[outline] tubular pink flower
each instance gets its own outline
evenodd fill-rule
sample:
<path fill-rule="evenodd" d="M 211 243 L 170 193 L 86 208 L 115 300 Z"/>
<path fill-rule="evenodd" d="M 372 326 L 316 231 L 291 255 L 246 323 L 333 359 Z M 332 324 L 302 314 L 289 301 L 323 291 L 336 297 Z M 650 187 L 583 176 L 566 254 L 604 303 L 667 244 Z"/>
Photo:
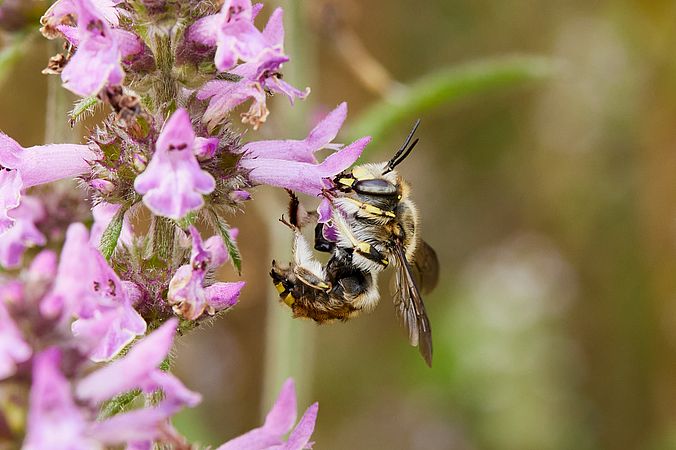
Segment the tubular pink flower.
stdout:
<path fill-rule="evenodd" d="M 69 227 L 60 260 L 57 277 L 51 293 L 42 301 L 41 308 L 42 312 L 49 317 L 60 317 L 66 322 L 72 317 L 78 318 L 72 325 L 73 333 L 80 338 L 83 344 L 91 347 L 90 356 L 95 361 L 107 360 L 113 357 L 136 337 L 145 333 L 146 323 L 133 307 L 135 288 L 128 282 L 122 282 L 100 253 L 91 243 L 86 228 L 81 224 L 74 224 Z"/>
<path fill-rule="evenodd" d="M 97 94 L 103 87 L 109 84 L 120 84 L 125 76 L 121 63 L 124 52 L 134 52 L 134 49 L 141 50 L 140 42 L 133 44 L 134 36 L 126 32 L 114 33 L 108 20 L 96 7 L 91 0 L 73 0 L 77 8 L 77 37 L 66 29 L 58 28 L 69 38 L 77 41 L 77 50 L 62 72 L 62 79 L 66 88 L 81 96 L 88 96 Z"/>
<path fill-rule="evenodd" d="M 215 450 L 299 450 L 311 448 L 309 440 L 313 432 L 318 410 L 318 403 L 314 404 L 308 408 L 296 427 L 291 433 L 287 442 L 283 441 L 282 437 L 291 430 L 296 419 L 297 411 L 295 387 L 292 379 L 288 379 L 284 384 L 278 398 L 267 416 L 263 425 L 227 442 Z"/>
<path fill-rule="evenodd" d="M 126 356 L 105 366 L 82 379 L 78 384 L 75 391 L 77 398 L 95 404 L 99 403 L 118 394 L 136 388 L 153 391 L 157 385 L 158 375 L 163 373 L 158 367 L 171 349 L 177 326 L 177 319 L 171 319 L 131 348 Z M 181 396 L 185 394 L 181 388 L 180 392 L 173 393 Z"/>
<path fill-rule="evenodd" d="M 41 19 L 41 24 L 48 27 L 55 28 L 63 23 L 64 19 L 68 17 L 77 16 L 78 12 L 78 7 L 77 0 L 57 0 L 45 13 Z M 104 18 L 110 25 L 117 26 L 119 23 L 119 17 L 116 5 L 124 0 L 97 0 L 92 6 L 96 11 L 98 15 Z"/>
<path fill-rule="evenodd" d="M 306 138 L 302 140 L 274 140 L 250 142 L 241 147 L 241 152 L 249 158 L 263 158 L 302 162 L 307 163 L 317 163 L 314 153 L 322 149 L 329 148 L 337 151 L 342 145 L 335 144 L 331 145 L 332 140 L 336 137 L 346 118 L 348 105 L 344 102 L 340 104 L 312 129 Z"/>
<path fill-rule="evenodd" d="M 219 282 L 205 288 L 203 284 L 208 271 L 220 266 L 228 260 L 227 253 L 221 236 L 212 236 L 203 244 L 199 232 L 191 225 L 190 232 L 192 237 L 193 245 L 189 264 L 181 266 L 171 279 L 167 296 L 169 303 L 173 306 L 175 313 L 190 320 L 195 320 L 201 316 L 205 310 L 210 314 L 230 308 L 236 304 L 241 290 L 245 286 L 244 282 L 229 283 Z"/>
<path fill-rule="evenodd" d="M 71 394 L 71 386 L 60 370 L 61 354 L 57 348 L 51 348 L 37 355 L 33 365 L 33 382 L 30 393 L 28 422 L 26 438 L 22 450 L 41 450 L 49 448 L 55 450 L 78 450 L 101 449 L 102 445 L 85 435 L 87 424 L 83 413 L 77 406 Z"/>
<path fill-rule="evenodd" d="M 320 195 L 325 186 L 325 179 L 330 178 L 345 170 L 356 162 L 364 148 L 370 141 L 370 137 L 365 137 L 358 140 L 329 156 L 321 164 L 314 164 L 289 160 L 268 158 L 264 157 L 250 158 L 245 154 L 240 161 L 240 166 L 249 172 L 248 176 L 251 181 L 260 184 L 266 184 L 285 188 L 315 196 Z"/>
<path fill-rule="evenodd" d="M 23 148 L 15 141 L 5 134 L 0 133 L 0 233 L 6 231 L 15 220 L 8 216 L 8 211 L 18 207 L 21 200 L 21 191 L 26 188 L 66 178 L 79 176 L 87 172 L 90 168 L 90 163 L 99 156 L 86 145 L 64 144 L 53 144 Z"/>
<path fill-rule="evenodd" d="M 252 124 L 255 129 L 266 120 L 268 113 L 265 90 L 286 95 L 293 105 L 296 98 L 305 99 L 310 92 L 309 88 L 301 91 L 283 81 L 279 73 L 283 64 L 290 60 L 283 52 L 284 31 L 282 22 L 283 12 L 279 7 L 271 16 L 265 28 L 261 34 L 265 43 L 255 57 L 236 67 L 230 72 L 243 78 L 236 82 L 221 80 L 216 80 L 206 83 L 198 93 L 198 98 L 202 100 L 211 99 L 203 119 L 211 129 L 224 121 L 227 113 L 235 107 L 249 99 L 254 99 L 248 113 L 243 114 L 243 121 Z"/>
<path fill-rule="evenodd" d="M 282 13 L 281 7 L 274 11 L 265 29 L 261 32 L 254 25 L 253 20 L 260 9 L 259 5 L 252 6 L 251 0 L 225 0 L 220 13 L 202 18 L 193 24 L 188 32 L 188 39 L 207 46 L 216 46 L 215 63 L 218 71 L 226 71 L 232 68 L 239 60 L 247 62 L 257 59 L 262 52 L 270 50 L 283 55 L 283 43 L 284 33 L 281 19 Z"/>
<path fill-rule="evenodd" d="M 169 352 L 178 321 L 170 320 L 140 342 L 124 357 L 86 376 L 72 386 L 62 373 L 60 367 L 61 354 L 58 348 L 51 348 L 37 355 L 34 363 L 27 436 L 23 447 L 32 450 L 52 449 L 59 450 L 100 449 L 127 444 L 139 445 L 145 441 L 175 442 L 177 435 L 167 420 L 184 406 L 194 406 L 202 399 L 199 395 L 189 390 L 175 377 L 157 368 Z M 93 413 L 105 401 L 133 389 L 141 389 L 145 394 L 161 390 L 164 398 L 155 406 L 133 410 L 102 421 L 95 421 Z M 73 390 L 78 401 L 73 398 Z"/>
<path fill-rule="evenodd" d="M 25 249 L 33 246 L 46 244 L 46 237 L 35 227 L 35 222 L 44 218 L 44 208 L 41 202 L 35 197 L 24 196 L 19 206 L 8 213 L 9 217 L 15 221 L 14 225 L 3 233 L 0 233 L 0 266 L 7 268 L 15 268 L 19 266 Z"/>
<path fill-rule="evenodd" d="M 28 360 L 32 354 L 32 349 L 24 340 L 21 332 L 10 316 L 6 303 L 7 304 L 10 291 L 5 291 L 6 288 L 0 287 L 0 331 L 0 370 L 0 381 L 15 374 L 17 364 Z"/>
<path fill-rule="evenodd" d="M 187 110 L 179 109 L 171 117 L 165 125 L 157 140 L 155 152 L 146 170 L 136 178 L 134 185 L 136 191 L 143 195 L 143 202 L 154 214 L 175 219 L 179 219 L 185 216 L 188 212 L 200 209 L 204 203 L 202 195 L 211 193 L 215 187 L 215 180 L 209 173 L 201 169 L 193 150 L 195 136 Z"/>

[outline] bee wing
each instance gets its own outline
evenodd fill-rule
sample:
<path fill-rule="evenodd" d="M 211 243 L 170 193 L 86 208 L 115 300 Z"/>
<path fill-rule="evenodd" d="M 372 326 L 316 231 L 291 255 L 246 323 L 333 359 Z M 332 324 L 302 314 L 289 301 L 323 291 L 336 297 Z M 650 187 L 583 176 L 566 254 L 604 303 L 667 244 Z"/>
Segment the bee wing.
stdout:
<path fill-rule="evenodd" d="M 414 254 L 412 266 L 415 278 L 419 287 L 423 294 L 428 294 L 435 288 L 438 283 L 439 277 L 439 263 L 437 255 L 431 246 L 424 241 L 420 240 Z"/>
<path fill-rule="evenodd" d="M 413 275 L 413 271 L 406 258 L 403 247 L 397 245 L 394 251 L 396 262 L 394 304 L 396 313 L 402 324 L 408 332 L 410 345 L 418 346 L 421 354 L 430 368 L 432 361 L 432 341 L 431 328 L 417 284 Z"/>

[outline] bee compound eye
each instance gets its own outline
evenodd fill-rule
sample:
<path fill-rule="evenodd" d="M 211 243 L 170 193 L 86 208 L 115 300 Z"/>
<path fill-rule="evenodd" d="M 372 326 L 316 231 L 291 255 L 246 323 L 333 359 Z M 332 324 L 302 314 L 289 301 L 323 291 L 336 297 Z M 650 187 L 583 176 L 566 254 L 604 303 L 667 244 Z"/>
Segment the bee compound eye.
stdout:
<path fill-rule="evenodd" d="M 362 180 L 356 182 L 353 188 L 357 193 L 366 195 L 387 196 L 397 195 L 397 189 L 395 185 L 384 179 L 371 179 L 369 180 Z"/>

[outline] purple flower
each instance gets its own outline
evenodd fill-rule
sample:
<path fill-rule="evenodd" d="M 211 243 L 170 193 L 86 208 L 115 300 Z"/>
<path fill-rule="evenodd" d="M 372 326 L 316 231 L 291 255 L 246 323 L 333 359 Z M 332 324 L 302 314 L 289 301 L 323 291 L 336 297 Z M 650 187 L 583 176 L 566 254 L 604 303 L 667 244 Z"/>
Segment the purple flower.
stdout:
<path fill-rule="evenodd" d="M 24 340 L 21 332 L 11 317 L 7 308 L 11 296 L 12 290 L 19 288 L 16 284 L 15 286 L 0 286 L 0 331 L 0 371 L 0 381 L 15 374 L 17 364 L 28 360 L 32 353 L 32 349 Z"/>
<path fill-rule="evenodd" d="M 288 379 L 284 384 L 278 398 L 266 418 L 263 426 L 250 431 L 221 445 L 217 450 L 300 450 L 312 448 L 312 444 L 309 440 L 314 430 L 318 409 L 318 403 L 315 403 L 308 408 L 286 442 L 282 440 L 283 435 L 289 432 L 294 425 L 297 415 L 295 387 L 292 379 Z"/>
<path fill-rule="evenodd" d="M 72 384 L 63 374 L 60 367 L 61 355 L 58 348 L 51 348 L 37 355 L 34 364 L 27 434 L 24 446 L 28 450 L 49 448 L 57 450 L 86 449 L 101 449 L 106 446 L 147 441 L 164 441 L 175 439 L 177 434 L 168 422 L 169 418 L 184 406 L 195 406 L 201 399 L 199 395 L 188 390 L 179 380 L 157 368 L 171 348 L 177 322 L 170 320 L 132 348 L 126 356 L 109 364 Z M 92 420 L 102 402 L 133 389 L 141 389 L 145 394 L 159 390 L 163 391 L 163 399 L 157 406 L 129 411 L 99 422 Z"/>
<path fill-rule="evenodd" d="M 339 149 L 339 145 L 331 143 L 345 119 L 347 108 L 346 104 L 342 103 L 322 120 L 309 134 L 307 138 L 301 141 L 296 140 L 251 142 L 245 145 L 242 150 L 244 154 L 239 164 L 248 173 L 249 179 L 255 183 L 277 186 L 317 196 L 327 187 L 327 179 L 347 169 L 357 160 L 364 148 L 370 141 L 370 137 L 362 138 L 328 156 L 323 162 L 316 164 L 314 153 L 322 148 Z"/>
<path fill-rule="evenodd" d="M 134 185 L 136 191 L 143 195 L 143 202 L 154 214 L 175 219 L 179 219 L 185 216 L 188 212 L 200 209 L 204 203 L 202 195 L 211 193 L 215 187 L 215 180 L 209 173 L 201 169 L 193 150 L 195 136 L 187 110 L 178 109 L 166 123 L 157 140 L 155 152 L 150 163 L 144 172 L 136 178 Z"/>
<path fill-rule="evenodd" d="M 219 138 L 212 138 L 196 137 L 193 150 L 196 156 L 199 161 L 205 161 L 211 159 L 215 154 L 218 148 L 219 142 Z"/>
<path fill-rule="evenodd" d="M 232 73 L 241 77 L 240 81 L 214 80 L 206 83 L 197 94 L 198 99 L 202 100 L 209 99 L 209 104 L 203 117 L 203 122 L 212 128 L 223 122 L 228 114 L 232 109 L 250 99 L 254 100 L 247 112 L 242 114 L 242 122 L 251 124 L 255 130 L 265 121 L 269 113 L 266 103 L 266 90 L 287 95 L 292 105 L 296 97 L 304 100 L 310 92 L 309 87 L 304 91 L 300 91 L 282 80 L 279 71 L 283 63 L 289 60 L 285 57 L 281 58 L 273 55 L 266 55 L 271 57 L 262 64 L 257 61 L 246 63 L 236 67 Z"/>
<path fill-rule="evenodd" d="M 243 114 L 243 122 L 252 124 L 255 130 L 266 120 L 268 113 L 266 102 L 266 90 L 276 93 L 281 93 L 287 96 L 293 105 L 295 98 L 305 99 L 310 92 L 309 88 L 301 91 L 286 83 L 281 77 L 279 72 L 283 64 L 290 60 L 282 51 L 283 46 L 284 32 L 282 21 L 283 11 L 278 8 L 272 15 L 266 27 L 262 33 L 266 43 L 256 58 L 238 66 L 230 72 L 241 77 L 239 81 L 214 80 L 206 83 L 198 93 L 198 98 L 202 100 L 211 99 L 203 119 L 211 129 L 223 121 L 230 110 L 249 99 L 254 99 L 248 113 Z"/>
<path fill-rule="evenodd" d="M 62 72 L 64 87 L 81 96 L 88 96 L 97 94 L 103 87 L 109 84 L 120 84 L 125 76 L 121 63 L 123 56 L 140 52 L 143 48 L 138 38 L 131 33 L 121 30 L 113 30 L 106 16 L 89 0 L 73 0 L 77 8 L 77 30 L 67 26 L 61 26 L 57 28 L 78 48 Z"/>
<path fill-rule="evenodd" d="M 86 228 L 81 224 L 72 224 L 68 230 L 60 261 L 56 280 L 52 291 L 43 301 L 41 305 L 42 312 L 49 317 L 61 317 L 64 322 L 69 322 L 72 317 L 78 318 L 72 325 L 73 334 L 80 339 L 82 345 L 88 346 L 91 359 L 97 361 L 107 360 L 113 357 L 136 337 L 145 333 L 146 323 L 133 307 L 138 292 L 133 283 L 121 281 L 102 255 L 91 243 Z"/>
<path fill-rule="evenodd" d="M 241 151 L 249 158 L 261 158 L 276 159 L 309 163 L 317 163 L 314 153 L 322 149 L 339 150 L 343 145 L 330 144 L 337 135 L 345 120 L 347 113 L 347 104 L 342 102 L 313 128 L 304 140 L 274 140 L 250 142 L 241 147 Z"/>
<path fill-rule="evenodd" d="M 54 29 L 61 25 L 68 24 L 74 16 L 77 16 L 79 6 L 76 0 L 57 0 L 45 13 L 41 19 L 41 24 L 49 29 Z M 90 6 L 95 9 L 97 14 L 105 19 L 110 25 L 117 26 L 119 23 L 118 11 L 115 6 L 124 0 L 98 0 Z M 50 34 L 46 37 L 52 37 Z"/>
<path fill-rule="evenodd" d="M 83 174 L 90 169 L 90 162 L 97 158 L 97 154 L 86 145 L 64 144 L 53 144 L 23 148 L 15 141 L 5 134 L 0 133 L 0 233 L 5 231 L 13 224 L 14 219 L 8 215 L 8 211 L 18 207 L 21 201 L 21 191 L 29 187 Z"/>
<path fill-rule="evenodd" d="M 3 233 L 0 232 L 0 266 L 7 268 L 15 268 L 19 266 L 25 249 L 33 246 L 46 244 L 46 237 L 35 227 L 35 222 L 41 220 L 45 214 L 43 206 L 39 200 L 34 197 L 24 196 L 20 205 L 16 208 L 9 211 L 8 215 L 10 219 L 14 220 L 14 225 Z"/>
<path fill-rule="evenodd" d="M 30 393 L 27 432 L 22 450 L 40 450 L 48 448 L 56 450 L 84 450 L 102 448 L 92 437 L 86 435 L 87 424 L 83 412 L 79 409 L 71 395 L 71 386 L 60 370 L 61 352 L 56 348 L 51 348 L 36 355 L 33 365 L 33 381 Z"/>
<path fill-rule="evenodd" d="M 192 225 L 190 229 L 193 245 L 189 264 L 181 266 L 174 275 L 170 283 L 167 297 L 176 314 L 190 320 L 194 320 L 200 317 L 205 310 L 212 315 L 216 312 L 230 308 L 236 304 L 241 290 L 245 284 L 244 282 L 236 282 L 232 283 L 218 282 L 204 288 L 203 284 L 208 271 L 220 266 L 227 261 L 227 253 L 221 236 L 213 236 L 203 243 L 200 234 Z"/>
<path fill-rule="evenodd" d="M 262 5 L 251 6 L 251 0 L 226 0 L 219 14 L 205 17 L 194 23 L 188 31 L 188 38 L 192 40 L 208 46 L 216 46 L 215 64 L 219 71 L 226 71 L 232 68 L 238 60 L 247 61 L 256 60 L 263 51 L 271 50 L 283 55 L 283 29 L 281 21 L 282 12 L 281 7 L 274 11 L 265 30 L 261 32 L 254 26 L 253 21 Z M 269 30 L 270 24 L 275 28 Z"/>

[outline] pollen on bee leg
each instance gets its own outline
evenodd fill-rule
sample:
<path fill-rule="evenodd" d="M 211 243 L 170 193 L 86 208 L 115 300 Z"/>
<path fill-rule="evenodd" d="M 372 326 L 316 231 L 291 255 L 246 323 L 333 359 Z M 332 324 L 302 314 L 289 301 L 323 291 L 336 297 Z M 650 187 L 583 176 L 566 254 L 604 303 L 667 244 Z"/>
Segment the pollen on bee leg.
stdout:
<path fill-rule="evenodd" d="M 286 289 L 283 284 L 282 282 L 279 282 L 275 284 L 275 288 L 276 288 L 279 294 L 281 294 L 286 291 Z"/>
<path fill-rule="evenodd" d="M 290 307 L 294 304 L 296 299 L 295 299 L 291 293 L 289 293 L 283 300 L 284 303 Z"/>

